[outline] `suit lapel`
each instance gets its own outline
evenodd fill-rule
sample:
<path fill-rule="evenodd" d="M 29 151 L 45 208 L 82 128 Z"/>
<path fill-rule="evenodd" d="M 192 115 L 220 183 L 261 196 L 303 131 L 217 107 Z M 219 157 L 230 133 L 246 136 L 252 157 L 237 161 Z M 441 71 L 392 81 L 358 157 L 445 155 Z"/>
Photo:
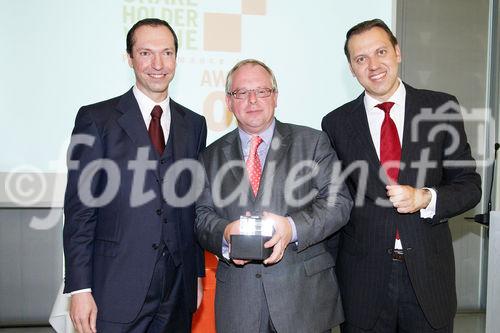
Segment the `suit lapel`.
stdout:
<path fill-rule="evenodd" d="M 278 169 L 290 147 L 292 140 L 290 137 L 291 135 L 291 131 L 289 127 L 285 124 L 275 120 L 275 127 L 271 143 L 271 147 L 269 147 L 261 178 L 260 183 L 259 189 L 256 196 L 256 200 L 258 200 L 262 197 L 265 187 L 266 181 L 272 181 L 272 179 L 268 179 L 266 170 L 271 163 L 275 164 L 275 173 Z M 273 177 L 274 173 L 269 175 L 269 177 Z"/>
<path fill-rule="evenodd" d="M 118 123 L 132 140 L 138 147 L 148 146 L 153 150 L 148 134 L 147 129 L 142 116 L 137 102 L 133 94 L 132 89 L 131 89 L 122 96 L 117 106 L 118 111 L 122 113 L 122 116 L 117 121 Z"/>
<path fill-rule="evenodd" d="M 244 162 L 243 154 L 241 146 L 241 141 L 239 137 L 238 127 L 226 136 L 225 141 L 225 145 L 222 149 L 223 154 L 225 158 L 226 162 L 237 161 Z M 234 178 L 234 182 L 235 186 L 238 186 L 244 182 L 248 189 L 247 197 L 254 201 L 254 196 L 251 189 L 246 171 L 246 169 L 241 167 L 231 167 L 231 173 Z"/>
<path fill-rule="evenodd" d="M 412 142 L 411 136 L 412 124 L 414 117 L 418 115 L 419 111 L 418 102 L 413 88 L 405 84 L 406 91 L 405 104 L 405 112 L 402 149 L 401 161 L 405 168 L 399 172 L 398 183 L 404 185 L 415 185 L 417 174 L 417 168 L 411 168 L 411 162 L 414 161 L 420 160 L 420 156 L 419 156 L 421 149 L 417 142 Z"/>
<path fill-rule="evenodd" d="M 167 143 L 171 140 L 172 144 L 167 146 L 173 147 L 173 160 L 176 161 L 186 157 L 186 153 L 185 150 L 187 146 L 185 143 L 187 142 L 188 128 L 184 117 L 185 113 L 179 106 L 176 102 L 170 99 L 170 107 L 171 121 L 170 126 L 169 137 Z M 163 155 L 168 154 L 167 150 L 163 151 Z"/>
<path fill-rule="evenodd" d="M 361 150 L 366 157 L 360 160 L 366 160 L 369 164 L 370 170 L 376 170 L 376 175 L 369 175 L 371 176 L 375 176 L 385 188 L 385 185 L 379 178 L 378 172 L 380 168 L 380 161 L 377 155 L 374 143 L 372 139 L 365 108 L 364 103 L 364 92 L 358 98 L 355 106 L 352 111 L 352 115 L 349 119 L 349 124 L 346 124 L 351 127 L 354 139 L 358 141 L 362 148 Z"/>

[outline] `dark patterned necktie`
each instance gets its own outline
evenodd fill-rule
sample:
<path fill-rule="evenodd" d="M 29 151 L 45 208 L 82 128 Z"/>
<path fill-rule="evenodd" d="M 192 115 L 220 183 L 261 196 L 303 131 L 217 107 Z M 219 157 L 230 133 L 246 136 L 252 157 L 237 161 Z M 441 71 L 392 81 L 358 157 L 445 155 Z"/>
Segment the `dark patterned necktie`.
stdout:
<path fill-rule="evenodd" d="M 151 119 L 148 130 L 151 142 L 156 150 L 161 157 L 165 148 L 165 140 L 163 131 L 160 120 L 163 112 L 162 108 L 157 104 L 153 109 L 151 113 Z"/>

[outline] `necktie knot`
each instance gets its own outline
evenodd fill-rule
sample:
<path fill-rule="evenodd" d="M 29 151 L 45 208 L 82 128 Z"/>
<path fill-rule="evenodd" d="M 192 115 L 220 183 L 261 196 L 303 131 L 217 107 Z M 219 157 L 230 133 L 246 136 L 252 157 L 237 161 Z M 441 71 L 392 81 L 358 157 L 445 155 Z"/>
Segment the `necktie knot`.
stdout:
<path fill-rule="evenodd" d="M 251 143 L 250 154 L 254 155 L 260 145 L 263 141 L 263 139 L 259 136 L 253 136 L 251 140 Z"/>
<path fill-rule="evenodd" d="M 384 102 L 377 105 L 375 106 L 385 112 L 386 116 L 389 116 L 391 109 L 395 103 L 393 102 Z"/>
<path fill-rule="evenodd" d="M 160 105 L 155 105 L 151 113 L 151 117 L 154 119 L 160 119 L 162 115 L 163 111 Z"/>

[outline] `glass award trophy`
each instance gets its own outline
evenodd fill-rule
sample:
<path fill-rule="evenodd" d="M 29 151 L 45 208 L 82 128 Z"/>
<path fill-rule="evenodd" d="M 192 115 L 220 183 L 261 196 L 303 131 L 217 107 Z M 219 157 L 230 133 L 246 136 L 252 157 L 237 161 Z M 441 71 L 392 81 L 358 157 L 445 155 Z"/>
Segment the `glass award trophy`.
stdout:
<path fill-rule="evenodd" d="M 230 249 L 230 259 L 257 260 L 263 260 L 267 258 L 271 255 L 273 248 L 264 248 L 264 243 L 271 239 L 273 232 L 273 221 L 269 220 L 264 220 L 259 216 L 240 216 L 240 235 L 231 235 L 230 240 L 231 244 Z"/>

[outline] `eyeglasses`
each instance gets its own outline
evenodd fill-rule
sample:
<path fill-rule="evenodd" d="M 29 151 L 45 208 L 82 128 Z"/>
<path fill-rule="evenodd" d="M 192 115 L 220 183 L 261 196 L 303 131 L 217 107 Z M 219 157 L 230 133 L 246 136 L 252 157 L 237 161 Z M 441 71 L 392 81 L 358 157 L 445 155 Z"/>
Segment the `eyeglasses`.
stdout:
<path fill-rule="evenodd" d="M 275 89 L 267 88 L 258 88 L 254 89 L 240 89 L 227 93 L 237 99 L 246 99 L 249 97 L 251 92 L 254 92 L 257 98 L 265 98 L 270 97 L 271 93 L 275 92 Z"/>

